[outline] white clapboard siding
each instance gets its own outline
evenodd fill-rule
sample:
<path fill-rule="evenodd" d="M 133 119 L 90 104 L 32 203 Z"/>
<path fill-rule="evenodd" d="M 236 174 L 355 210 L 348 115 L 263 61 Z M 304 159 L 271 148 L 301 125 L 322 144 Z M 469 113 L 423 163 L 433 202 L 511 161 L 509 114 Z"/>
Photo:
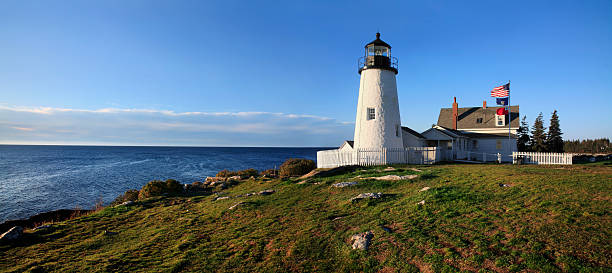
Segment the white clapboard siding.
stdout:
<path fill-rule="evenodd" d="M 394 148 L 372 149 L 359 149 L 352 151 L 328 150 L 317 152 L 317 168 L 328 168 L 351 165 L 370 166 L 392 164 L 432 164 L 441 160 L 441 149 L 436 147 L 409 147 L 407 148 Z"/>
<path fill-rule="evenodd" d="M 551 165 L 571 165 L 573 155 L 570 153 L 554 153 L 532 152 L 513 152 L 512 156 L 513 158 L 513 163 L 517 164 L 519 160 L 519 156 L 523 158 L 522 163 L 525 164 Z"/>

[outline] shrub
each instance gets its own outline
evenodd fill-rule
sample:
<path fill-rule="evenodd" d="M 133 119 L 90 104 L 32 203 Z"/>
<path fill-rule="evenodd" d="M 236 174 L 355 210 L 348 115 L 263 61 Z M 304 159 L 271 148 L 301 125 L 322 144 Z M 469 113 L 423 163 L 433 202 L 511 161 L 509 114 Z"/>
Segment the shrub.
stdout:
<path fill-rule="evenodd" d="M 181 193 L 183 189 L 182 185 L 178 181 L 171 179 L 165 181 L 155 180 L 151 181 L 144 186 L 143 186 L 138 195 L 138 199 L 142 199 L 151 197 L 155 196 L 170 195 Z"/>
<path fill-rule="evenodd" d="M 279 169 L 279 173 L 281 177 L 297 176 L 305 174 L 316 168 L 316 164 L 313 160 L 303 159 L 298 159 L 290 158 L 281 165 Z"/>
<path fill-rule="evenodd" d="M 187 184 L 185 187 L 185 191 L 188 192 L 194 192 L 209 191 L 212 189 L 208 187 L 203 183 L 199 181 L 196 181 L 191 184 Z"/>
<path fill-rule="evenodd" d="M 241 178 L 258 177 L 259 175 L 259 171 L 255 170 L 257 169 L 250 168 L 249 169 L 241 170 L 237 172 L 237 175 L 241 177 Z"/>
<path fill-rule="evenodd" d="M 234 171 L 230 171 L 226 169 L 225 169 L 221 171 L 219 171 L 216 175 L 216 177 L 227 177 L 236 176 L 237 174 L 238 173 Z"/>
<path fill-rule="evenodd" d="M 131 189 L 129 190 L 128 190 L 124 193 L 118 196 L 111 204 L 112 205 L 118 205 L 124 202 L 129 201 L 136 201 L 138 200 L 139 192 L 138 190 Z"/>

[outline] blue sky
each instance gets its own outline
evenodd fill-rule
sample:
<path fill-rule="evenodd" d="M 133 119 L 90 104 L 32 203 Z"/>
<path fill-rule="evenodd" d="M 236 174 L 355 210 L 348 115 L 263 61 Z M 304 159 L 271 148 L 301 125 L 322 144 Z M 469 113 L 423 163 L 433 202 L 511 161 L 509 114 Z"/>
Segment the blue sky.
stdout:
<path fill-rule="evenodd" d="M 612 1 L 387 1 L 377 6 L 371 1 L 328 1 L 312 2 L 290 1 L 135 1 L 0 1 L 0 143 L 49 144 L 238 146 L 337 146 L 345 139 L 352 139 L 359 82 L 356 61 L 363 53 L 363 45 L 373 39 L 376 31 L 382 32 L 381 38 L 393 46 L 392 53 L 399 58 L 398 91 L 403 125 L 422 132 L 435 123 L 440 107 L 450 107 L 454 95 L 460 106 L 480 106 L 485 99 L 491 106 L 495 101 L 487 95 L 491 88 L 511 80 L 512 104 L 519 104 L 530 125 L 540 111 L 548 121 L 551 111 L 558 110 L 565 139 L 612 137 L 612 116 L 608 112 L 612 97 Z"/>

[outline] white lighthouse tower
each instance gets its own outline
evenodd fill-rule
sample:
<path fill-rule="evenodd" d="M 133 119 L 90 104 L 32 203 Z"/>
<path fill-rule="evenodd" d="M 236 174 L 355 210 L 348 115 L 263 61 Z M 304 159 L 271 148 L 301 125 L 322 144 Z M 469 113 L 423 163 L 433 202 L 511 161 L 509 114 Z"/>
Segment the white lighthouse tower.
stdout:
<path fill-rule="evenodd" d="M 396 83 L 397 65 L 397 58 L 391 57 L 391 46 L 380 39 L 380 33 L 376 33 L 376 39 L 365 46 L 365 56 L 359 59 L 359 72 L 361 76 L 354 136 L 354 149 L 371 149 L 394 148 L 403 148 L 402 133 L 398 99 Z"/>

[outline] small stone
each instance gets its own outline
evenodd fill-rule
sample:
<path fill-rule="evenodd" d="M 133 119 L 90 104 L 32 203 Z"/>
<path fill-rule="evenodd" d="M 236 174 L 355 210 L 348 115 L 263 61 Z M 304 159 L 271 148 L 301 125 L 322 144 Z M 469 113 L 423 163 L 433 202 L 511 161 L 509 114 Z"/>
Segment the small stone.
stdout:
<path fill-rule="evenodd" d="M 390 233 L 392 232 L 391 228 L 386 227 L 384 226 L 380 226 L 385 232 Z"/>
<path fill-rule="evenodd" d="M 104 235 L 109 236 L 116 235 L 119 233 L 115 232 L 114 232 L 106 230 L 104 231 Z"/>
<path fill-rule="evenodd" d="M 357 185 L 359 183 L 355 182 L 342 182 L 338 183 L 332 184 L 333 187 L 341 188 L 351 186 Z"/>
<path fill-rule="evenodd" d="M 370 231 L 367 232 L 353 235 L 351 238 L 352 248 L 354 249 L 367 250 L 370 244 L 370 242 L 373 237 L 373 233 Z"/>
<path fill-rule="evenodd" d="M 395 171 L 396 169 L 392 167 L 388 167 L 386 168 L 382 171 L 387 171 L 385 172 L 391 171 Z"/>
<path fill-rule="evenodd" d="M 507 184 L 499 183 L 499 186 L 502 187 L 511 187 L 511 185 Z"/>
<path fill-rule="evenodd" d="M 1 235 L 0 236 L 0 240 L 10 241 L 19 239 L 23 234 L 23 227 L 19 226 L 15 226 L 6 232 Z"/>
<path fill-rule="evenodd" d="M 426 191 L 430 189 L 430 187 L 425 187 L 420 190 L 419 191 L 421 192 Z"/>
<path fill-rule="evenodd" d="M 410 168 L 410 170 L 417 172 L 422 172 L 422 170 L 414 168 Z"/>
<path fill-rule="evenodd" d="M 380 193 L 363 193 L 350 199 L 350 201 L 357 201 L 361 199 L 375 199 L 382 198 L 383 196 L 383 194 L 379 192 Z"/>
<path fill-rule="evenodd" d="M 245 204 L 245 202 L 239 202 L 235 204 L 228 208 L 230 210 L 232 210 L 238 206 Z"/>
<path fill-rule="evenodd" d="M 421 200 L 423 201 L 418 202 L 418 205 L 424 205 L 425 204 L 425 200 Z"/>
<path fill-rule="evenodd" d="M 225 200 L 223 199 L 228 199 L 231 197 L 225 196 L 221 196 L 216 198 L 212 201 Z"/>
<path fill-rule="evenodd" d="M 269 190 L 264 190 L 257 193 L 259 195 L 269 195 L 274 193 L 275 191 L 271 189 L 267 189 Z"/>

